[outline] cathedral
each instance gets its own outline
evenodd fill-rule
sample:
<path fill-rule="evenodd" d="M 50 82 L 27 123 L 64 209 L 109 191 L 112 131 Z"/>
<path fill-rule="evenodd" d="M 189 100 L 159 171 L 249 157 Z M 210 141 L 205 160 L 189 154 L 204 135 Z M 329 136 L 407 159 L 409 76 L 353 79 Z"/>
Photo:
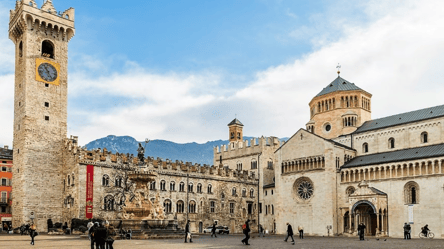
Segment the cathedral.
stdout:
<path fill-rule="evenodd" d="M 214 148 L 214 166 L 151 158 L 141 159 L 128 154 L 111 153 L 105 148 L 89 151 L 80 147 L 75 136 L 67 137 L 68 44 L 75 33 L 73 7 L 58 13 L 50 0 L 46 0 L 40 9 L 34 0 L 19 0 L 10 14 L 9 37 L 15 44 L 15 81 L 14 114 L 12 221 L 14 228 L 33 219 L 40 231 L 45 231 L 49 218 L 55 222 L 69 222 L 74 218 L 85 219 L 90 218 L 117 219 L 125 201 L 122 197 L 123 181 L 127 173 L 142 168 L 156 175 L 156 181 L 149 183 L 150 196 L 145 197 L 162 204 L 167 219 L 176 219 L 181 226 L 190 218 L 192 232 L 200 232 L 215 221 L 230 228 L 232 232 L 241 232 L 241 224 L 247 219 L 251 219 L 254 232 L 260 224 L 268 231 L 284 235 L 287 221 L 295 227 L 303 225 L 305 234 L 322 236 L 335 235 L 352 236 L 357 234 L 357 224 L 365 223 L 367 235 L 403 237 L 403 223 L 410 222 L 413 234 L 417 234 L 426 223 L 438 238 L 444 234 L 444 195 L 444 125 L 444 106 L 433 107 L 371 120 L 371 94 L 339 76 L 313 97 L 309 104 L 309 121 L 304 128 L 299 129 L 284 143 L 274 136 L 243 141 L 244 124 L 236 118 L 228 124 L 229 144 Z"/>

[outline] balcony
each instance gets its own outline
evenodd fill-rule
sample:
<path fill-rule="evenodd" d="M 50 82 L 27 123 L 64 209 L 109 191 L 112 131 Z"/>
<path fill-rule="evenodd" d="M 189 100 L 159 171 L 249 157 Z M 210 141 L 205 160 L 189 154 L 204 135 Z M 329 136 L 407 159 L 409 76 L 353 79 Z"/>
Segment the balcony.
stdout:
<path fill-rule="evenodd" d="M 0 198 L 0 206 L 8 206 L 11 200 L 10 198 Z"/>

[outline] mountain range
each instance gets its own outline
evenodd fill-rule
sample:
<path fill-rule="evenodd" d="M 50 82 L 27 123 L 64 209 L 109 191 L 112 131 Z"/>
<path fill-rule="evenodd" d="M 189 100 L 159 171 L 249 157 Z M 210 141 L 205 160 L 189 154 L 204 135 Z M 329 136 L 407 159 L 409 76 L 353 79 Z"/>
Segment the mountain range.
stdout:
<path fill-rule="evenodd" d="M 159 157 L 163 159 L 169 159 L 173 161 L 178 160 L 194 163 L 212 165 L 213 163 L 213 147 L 229 144 L 229 140 L 221 140 L 211 141 L 201 144 L 195 142 L 182 144 L 164 140 L 152 140 L 146 145 L 145 156 L 149 156 L 155 158 Z M 136 155 L 139 141 L 130 136 L 121 136 L 109 135 L 109 136 L 97 139 L 86 144 L 85 147 L 89 150 L 100 148 L 104 148 L 114 153 L 128 153 Z M 249 140 L 254 137 L 244 137 L 244 140 Z M 289 138 L 284 138 L 280 140 L 286 141 Z M 145 142 L 139 142 L 144 146 L 145 146 Z"/>

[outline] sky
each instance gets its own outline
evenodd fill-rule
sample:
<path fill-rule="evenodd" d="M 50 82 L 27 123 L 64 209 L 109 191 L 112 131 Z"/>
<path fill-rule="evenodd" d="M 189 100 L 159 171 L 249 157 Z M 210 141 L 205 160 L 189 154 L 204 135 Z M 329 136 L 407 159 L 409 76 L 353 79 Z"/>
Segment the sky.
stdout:
<path fill-rule="evenodd" d="M 336 66 L 340 63 L 342 77 L 372 94 L 372 119 L 443 104 L 442 95 L 444 88 L 444 14 L 444 1 L 293 1 L 279 0 L 169 1 L 133 0 L 128 2 L 108 0 L 83 1 L 52 0 L 58 12 L 74 7 L 76 33 L 69 43 L 68 114 L 68 135 L 78 135 L 80 145 L 108 135 L 130 135 L 142 142 L 145 138 L 167 140 L 179 143 L 194 142 L 202 143 L 220 139 L 228 139 L 228 123 L 236 117 L 243 123 L 245 136 L 266 136 L 289 137 L 309 121 L 309 101 L 337 77 Z M 12 144 L 13 126 L 14 43 L 8 39 L 9 10 L 15 8 L 15 0 L 0 0 L 0 94 L 0 146 Z M 37 0 L 39 8 L 44 1 Z"/>

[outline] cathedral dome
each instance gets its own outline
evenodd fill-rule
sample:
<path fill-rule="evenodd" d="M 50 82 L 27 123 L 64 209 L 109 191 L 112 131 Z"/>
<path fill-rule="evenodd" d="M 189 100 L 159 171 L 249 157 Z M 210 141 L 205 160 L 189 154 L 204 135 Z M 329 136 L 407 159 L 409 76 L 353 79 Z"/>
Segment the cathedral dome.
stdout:
<path fill-rule="evenodd" d="M 355 85 L 355 84 L 348 81 L 339 76 L 333 81 L 319 93 L 315 96 L 317 97 L 328 94 L 333 92 L 340 91 L 344 91 L 363 90 Z"/>

